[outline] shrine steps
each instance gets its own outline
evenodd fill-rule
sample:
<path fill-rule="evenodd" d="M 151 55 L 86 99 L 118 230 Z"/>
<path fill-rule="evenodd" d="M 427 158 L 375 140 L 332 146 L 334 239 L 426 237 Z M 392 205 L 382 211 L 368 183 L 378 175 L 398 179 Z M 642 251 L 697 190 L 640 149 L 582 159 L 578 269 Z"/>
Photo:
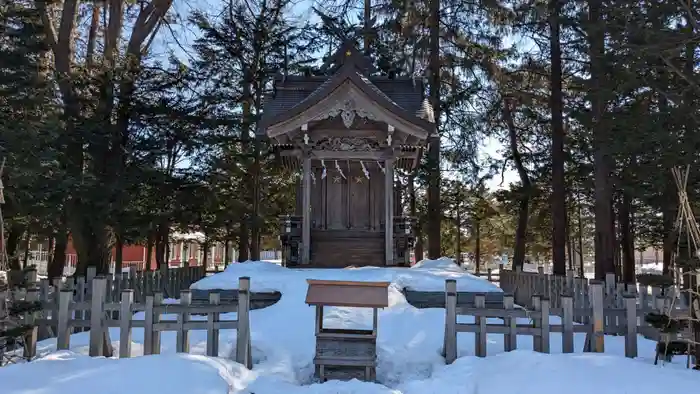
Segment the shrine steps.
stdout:
<path fill-rule="evenodd" d="M 320 268 L 344 268 L 348 266 L 383 266 L 385 261 L 384 241 L 384 233 L 376 231 L 331 230 L 314 231 L 311 236 L 311 247 L 310 266 Z"/>

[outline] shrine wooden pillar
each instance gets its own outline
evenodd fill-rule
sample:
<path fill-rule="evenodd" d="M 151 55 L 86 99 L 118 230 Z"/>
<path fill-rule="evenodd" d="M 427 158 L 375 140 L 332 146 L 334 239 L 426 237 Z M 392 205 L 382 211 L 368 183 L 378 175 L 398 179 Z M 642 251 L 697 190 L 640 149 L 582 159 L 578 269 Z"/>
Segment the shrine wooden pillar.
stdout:
<path fill-rule="evenodd" d="M 311 163 L 310 152 L 304 152 L 303 159 L 303 185 L 302 189 L 303 194 L 302 203 L 302 249 L 301 264 L 310 264 L 310 241 L 311 219 Z"/>
<path fill-rule="evenodd" d="M 393 236 L 393 228 L 394 184 L 394 158 L 392 157 L 385 160 L 385 190 L 384 194 L 385 202 L 385 265 L 394 265 Z"/>

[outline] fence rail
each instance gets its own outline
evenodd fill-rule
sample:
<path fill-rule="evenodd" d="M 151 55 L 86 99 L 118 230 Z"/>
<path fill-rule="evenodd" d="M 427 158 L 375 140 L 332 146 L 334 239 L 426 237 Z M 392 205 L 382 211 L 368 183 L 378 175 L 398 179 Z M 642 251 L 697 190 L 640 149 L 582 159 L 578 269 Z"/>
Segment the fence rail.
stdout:
<path fill-rule="evenodd" d="M 636 357 L 638 334 L 658 340 L 659 335 L 658 331 L 644 322 L 644 315 L 649 312 L 662 310 L 666 305 L 666 298 L 659 297 L 653 307 L 637 303 L 637 294 L 629 293 L 623 295 L 621 305 L 617 304 L 605 306 L 604 287 L 603 282 L 591 281 L 587 284 L 587 305 L 576 305 L 571 295 L 562 294 L 557 297 L 557 305 L 553 307 L 551 298 L 534 294 L 528 303 L 529 310 L 516 308 L 514 295 L 507 293 L 503 294 L 502 308 L 487 307 L 487 294 L 475 294 L 473 304 L 457 303 L 456 281 L 447 279 L 445 288 L 446 300 L 446 317 L 444 353 L 447 362 L 451 364 L 457 357 L 457 332 L 470 332 L 475 334 L 475 355 L 481 357 L 486 357 L 486 342 L 487 334 L 504 334 L 505 351 L 515 350 L 517 346 L 516 335 L 528 335 L 533 337 L 534 351 L 548 353 L 550 345 L 550 334 L 554 332 L 562 334 L 562 352 L 567 353 L 574 352 L 574 333 L 586 333 L 586 351 L 604 352 L 604 335 L 621 335 L 625 337 L 625 356 Z M 457 322 L 457 315 L 473 315 L 476 321 L 470 324 Z M 500 324 L 488 323 L 487 318 L 500 318 L 504 322 Z M 552 325 L 551 316 L 561 317 L 561 323 Z M 517 319 L 529 319 L 531 324 L 518 323 Z M 689 332 L 683 332 L 680 336 L 688 336 Z"/>
<path fill-rule="evenodd" d="M 25 296 L 27 301 L 40 301 L 43 311 L 25 315 L 23 323 L 33 327 L 26 340 L 24 357 L 30 359 L 36 356 L 36 346 L 40 331 L 54 331 L 57 338 L 56 350 L 70 349 L 71 334 L 77 330 L 89 330 L 89 356 L 109 356 L 112 352 L 108 328 L 119 328 L 119 358 L 131 357 L 132 328 L 144 329 L 144 355 L 159 354 L 161 346 L 160 333 L 167 331 L 176 331 L 176 352 L 189 352 L 189 335 L 191 330 L 207 330 L 206 355 L 219 357 L 219 334 L 222 329 L 237 329 L 236 352 L 236 361 L 252 368 L 249 315 L 250 307 L 250 279 L 246 277 L 239 278 L 239 289 L 236 303 L 221 303 L 220 293 L 214 291 L 209 293 L 209 303 L 192 304 L 191 290 L 180 290 L 179 304 L 164 303 L 163 292 L 157 291 L 145 295 L 143 302 L 136 302 L 134 289 L 121 289 L 118 297 L 110 296 L 115 291 L 109 289 L 109 281 L 104 277 L 97 276 L 91 280 L 88 299 L 76 299 L 74 289 L 65 286 L 58 293 L 57 302 L 40 300 L 40 290 L 36 287 L 27 288 Z M 221 320 L 221 314 L 237 312 L 236 320 Z M 136 320 L 132 317 L 138 312 L 144 312 L 144 320 Z M 175 314 L 177 319 L 164 320 L 162 314 Z M 206 320 L 193 319 L 194 315 L 206 315 Z"/>
<path fill-rule="evenodd" d="M 589 289 L 590 280 L 586 278 L 574 277 L 573 271 L 569 271 L 566 276 L 558 276 L 541 273 L 521 272 L 506 270 L 500 270 L 500 286 L 504 291 L 514 294 L 517 303 L 526 306 L 531 300 L 533 295 L 541 295 L 549 297 L 553 305 L 560 306 L 559 297 L 563 294 L 568 294 L 574 297 L 575 306 L 586 306 Z M 644 286 L 636 283 L 616 283 L 614 274 L 607 274 L 604 283 L 604 305 L 612 307 L 622 307 L 622 301 L 625 294 L 635 294 L 640 304 L 646 307 L 652 307 L 659 296 L 663 295 L 669 304 L 673 304 L 675 308 L 687 308 L 687 304 L 676 287 L 671 287 L 665 292 L 659 287 Z"/>

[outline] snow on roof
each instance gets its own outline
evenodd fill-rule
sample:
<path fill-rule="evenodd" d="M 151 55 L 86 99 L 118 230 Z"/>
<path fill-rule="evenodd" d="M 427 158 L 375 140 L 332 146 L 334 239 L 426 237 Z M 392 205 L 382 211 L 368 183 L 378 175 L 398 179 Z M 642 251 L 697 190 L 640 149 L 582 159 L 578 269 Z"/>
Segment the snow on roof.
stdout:
<path fill-rule="evenodd" d="M 171 239 L 176 240 L 186 240 L 200 242 L 204 242 L 206 237 L 205 237 L 204 233 L 200 232 L 182 233 L 177 232 L 173 232 L 170 236 Z"/>

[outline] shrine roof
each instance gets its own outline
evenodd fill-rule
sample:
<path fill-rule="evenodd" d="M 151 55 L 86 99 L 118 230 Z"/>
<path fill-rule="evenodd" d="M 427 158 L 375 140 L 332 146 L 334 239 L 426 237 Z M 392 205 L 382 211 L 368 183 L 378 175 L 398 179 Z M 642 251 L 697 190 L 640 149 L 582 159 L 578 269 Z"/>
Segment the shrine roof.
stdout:
<path fill-rule="evenodd" d="M 407 121 L 431 131 L 434 127 L 433 109 L 424 95 L 423 84 L 421 80 L 409 77 L 392 78 L 380 76 L 367 76 L 366 63 L 356 50 L 343 47 L 345 51 L 345 62 L 338 65 L 331 76 L 289 76 L 275 80 L 275 92 L 264 99 L 263 114 L 259 125 L 258 132 L 263 134 L 268 126 L 288 120 L 313 106 L 329 95 L 345 81 L 350 80 L 374 101 L 379 105 L 391 111 Z M 343 59 L 337 53 L 335 59 Z"/>

